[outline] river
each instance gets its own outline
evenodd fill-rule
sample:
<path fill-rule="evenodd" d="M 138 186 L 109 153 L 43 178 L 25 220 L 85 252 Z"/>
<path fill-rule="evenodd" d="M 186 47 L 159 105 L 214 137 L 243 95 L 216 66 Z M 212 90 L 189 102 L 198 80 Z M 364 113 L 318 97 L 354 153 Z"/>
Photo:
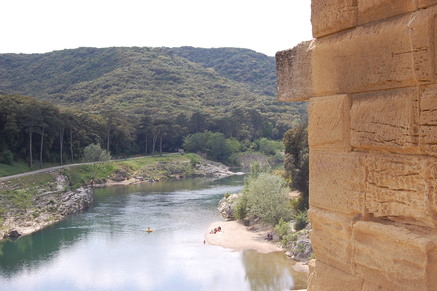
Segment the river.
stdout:
<path fill-rule="evenodd" d="M 191 290 L 240 290 L 285 290 L 306 288 L 306 276 L 293 270 L 291 261 L 286 259 L 282 252 L 263 254 L 252 251 L 238 252 L 216 246 L 204 245 L 203 237 L 210 223 L 221 219 L 216 208 L 219 200 L 227 193 L 235 193 L 241 189 L 243 182 L 242 175 L 218 180 L 192 179 L 96 189 L 93 206 L 88 210 L 73 216 L 44 230 L 14 241 L 7 241 L 0 243 L 0 290 Z M 144 230 L 148 227 L 153 227 L 155 231 L 149 234 Z"/>

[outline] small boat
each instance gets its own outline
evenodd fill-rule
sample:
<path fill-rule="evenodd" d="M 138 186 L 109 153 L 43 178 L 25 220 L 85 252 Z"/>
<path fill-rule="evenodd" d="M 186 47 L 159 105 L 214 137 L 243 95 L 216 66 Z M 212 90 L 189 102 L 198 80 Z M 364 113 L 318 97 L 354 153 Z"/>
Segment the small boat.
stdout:
<path fill-rule="evenodd" d="M 148 233 L 154 232 L 153 231 L 153 229 L 149 227 L 146 229 L 147 234 Z"/>

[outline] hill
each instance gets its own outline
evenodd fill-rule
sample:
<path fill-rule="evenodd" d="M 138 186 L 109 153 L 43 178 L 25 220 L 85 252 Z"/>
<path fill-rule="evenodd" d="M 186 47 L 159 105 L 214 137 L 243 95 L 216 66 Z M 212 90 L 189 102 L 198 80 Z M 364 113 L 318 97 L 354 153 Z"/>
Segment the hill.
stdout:
<path fill-rule="evenodd" d="M 112 154 L 120 157 L 157 152 L 173 152 L 183 147 L 188 139 L 197 145 L 208 144 L 208 148 L 214 148 L 213 153 L 221 153 L 219 158 L 232 163 L 236 152 L 256 150 L 262 139 L 281 140 L 287 130 L 307 119 L 306 106 L 302 103 L 281 103 L 276 101 L 276 76 L 274 59 L 247 49 L 226 48 L 204 49 L 190 47 L 172 48 L 127 48 L 116 47 L 112 48 L 81 48 L 41 54 L 0 54 L 0 163 L 11 164 L 13 160 L 26 160 L 32 169 L 34 160 L 38 158 L 40 168 L 47 162 L 77 161 L 83 157 L 85 148 L 91 144 L 99 144 Z"/>
<path fill-rule="evenodd" d="M 0 95 L 15 94 L 30 96 L 59 105 L 72 107 L 90 112 L 100 112 L 106 110 L 113 110 L 135 116 L 141 116 L 146 111 L 152 118 L 156 116 L 165 117 L 183 113 L 189 116 L 195 112 L 201 112 L 210 116 L 219 117 L 238 109 L 255 109 L 274 123 L 288 128 L 306 118 L 306 108 L 304 104 L 276 102 L 276 75 L 274 58 L 246 49 L 229 48 L 203 49 L 190 47 L 172 48 L 142 48 L 136 47 L 126 48 L 116 47 L 114 48 L 82 48 L 58 51 L 42 54 L 0 54 Z"/>

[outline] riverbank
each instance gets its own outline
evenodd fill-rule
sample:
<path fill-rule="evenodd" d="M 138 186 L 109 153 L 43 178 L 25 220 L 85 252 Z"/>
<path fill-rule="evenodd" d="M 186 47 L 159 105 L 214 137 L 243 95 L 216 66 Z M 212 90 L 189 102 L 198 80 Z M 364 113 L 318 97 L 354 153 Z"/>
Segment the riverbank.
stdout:
<path fill-rule="evenodd" d="M 267 235 L 271 230 L 267 227 L 259 226 L 255 231 L 251 231 L 241 223 L 237 221 L 218 221 L 213 223 L 209 226 L 209 230 L 205 235 L 205 242 L 211 245 L 215 245 L 233 249 L 238 251 L 247 250 L 254 250 L 261 253 L 266 253 L 284 250 L 275 242 L 266 240 Z M 209 232 L 220 226 L 222 230 L 214 234 L 214 233 Z"/>
<path fill-rule="evenodd" d="M 69 215 L 83 210 L 91 206 L 93 199 L 92 187 L 105 187 L 115 185 L 127 185 L 131 184 L 153 182 L 199 176 L 220 178 L 235 174 L 224 165 L 206 160 L 196 155 L 189 154 L 185 155 L 171 155 L 163 157 L 148 157 L 130 160 L 78 165 L 60 169 L 53 169 L 43 172 L 0 180 L 0 239 L 15 238 L 33 233 L 62 220 Z"/>
<path fill-rule="evenodd" d="M 285 252 L 285 250 L 279 245 L 277 241 L 270 241 L 266 240 L 267 234 L 272 233 L 272 228 L 264 225 L 249 226 L 251 227 L 244 226 L 241 222 L 233 220 L 234 221 L 217 221 L 210 224 L 208 230 L 204 235 L 205 243 L 226 248 L 232 249 L 236 251 L 253 250 L 261 253 L 280 252 Z M 292 267 L 295 270 L 299 272 L 309 273 L 309 269 L 308 262 L 303 262 L 295 261 Z M 214 233 L 210 231 L 220 227 L 221 231 Z"/>

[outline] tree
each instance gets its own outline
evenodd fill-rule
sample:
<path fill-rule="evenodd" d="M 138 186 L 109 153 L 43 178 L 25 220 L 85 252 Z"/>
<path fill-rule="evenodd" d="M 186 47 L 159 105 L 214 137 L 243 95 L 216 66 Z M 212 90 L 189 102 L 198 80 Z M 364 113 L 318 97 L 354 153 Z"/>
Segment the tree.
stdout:
<path fill-rule="evenodd" d="M 48 140 L 49 148 L 54 139 L 53 137 L 57 134 L 57 129 L 59 126 L 59 110 L 54 106 L 45 102 L 41 102 L 43 103 L 39 103 L 41 114 L 41 118 L 39 123 L 40 135 L 40 168 L 42 168 L 43 161 L 44 143 L 46 134 L 52 138 Z"/>
<path fill-rule="evenodd" d="M 27 130 L 28 135 L 29 139 L 28 145 L 29 157 L 29 164 L 30 170 L 33 170 L 33 138 L 34 128 L 40 123 L 41 119 L 41 112 L 39 104 L 36 101 L 32 100 L 30 102 L 26 103 L 22 107 L 21 115 L 23 116 L 23 124 Z"/>
<path fill-rule="evenodd" d="M 243 191 L 247 201 L 247 210 L 248 214 L 259 217 L 264 221 L 268 223 L 276 224 L 282 219 L 287 220 L 291 218 L 292 214 L 292 209 L 287 198 L 288 188 L 285 181 L 282 177 L 272 174 L 263 172 L 259 174 L 254 178 L 249 179 Z"/>
<path fill-rule="evenodd" d="M 285 133 L 284 137 L 285 151 L 284 166 L 287 178 L 291 181 L 290 188 L 298 190 L 302 193 L 303 203 L 300 210 L 308 209 L 309 205 L 309 160 L 308 137 L 308 131 L 306 125 L 301 125 Z"/>
<path fill-rule="evenodd" d="M 162 139 L 163 135 L 166 135 L 167 130 L 168 132 L 168 127 L 164 124 L 159 124 L 152 127 L 153 138 L 152 143 L 152 155 L 154 155 L 156 144 L 159 136 L 160 140 L 160 154 L 162 157 Z"/>
<path fill-rule="evenodd" d="M 149 115 L 149 113 L 145 112 L 143 116 L 141 117 L 139 122 L 136 127 L 136 143 L 139 147 L 140 151 L 141 152 L 145 153 L 147 156 L 148 152 L 149 142 L 148 136 L 149 137 L 152 124 L 152 120 Z"/>
<path fill-rule="evenodd" d="M 190 124 L 190 130 L 192 133 L 201 132 L 207 129 L 206 123 L 207 117 L 206 119 L 206 114 L 197 111 L 192 114 L 192 115 L 189 122 Z"/>
<path fill-rule="evenodd" d="M 84 160 L 88 162 L 90 162 L 107 161 L 111 159 L 111 156 L 109 152 L 101 148 L 100 144 L 90 144 L 90 145 L 84 148 Z"/>
<path fill-rule="evenodd" d="M 92 174 L 92 178 L 91 185 L 94 185 L 94 182 L 96 178 L 99 166 L 96 162 L 107 161 L 111 159 L 111 157 L 110 153 L 102 148 L 101 148 L 100 144 L 91 144 L 84 148 L 84 160 L 88 162 L 93 162 L 92 166 L 91 167 L 92 171 L 91 176 Z"/>
<path fill-rule="evenodd" d="M 206 131 L 201 133 L 195 133 L 186 137 L 184 143 L 184 149 L 190 152 L 200 152 L 207 155 L 208 158 L 217 161 L 222 162 L 226 162 L 232 153 L 230 148 L 236 143 L 228 142 L 222 133 Z"/>

